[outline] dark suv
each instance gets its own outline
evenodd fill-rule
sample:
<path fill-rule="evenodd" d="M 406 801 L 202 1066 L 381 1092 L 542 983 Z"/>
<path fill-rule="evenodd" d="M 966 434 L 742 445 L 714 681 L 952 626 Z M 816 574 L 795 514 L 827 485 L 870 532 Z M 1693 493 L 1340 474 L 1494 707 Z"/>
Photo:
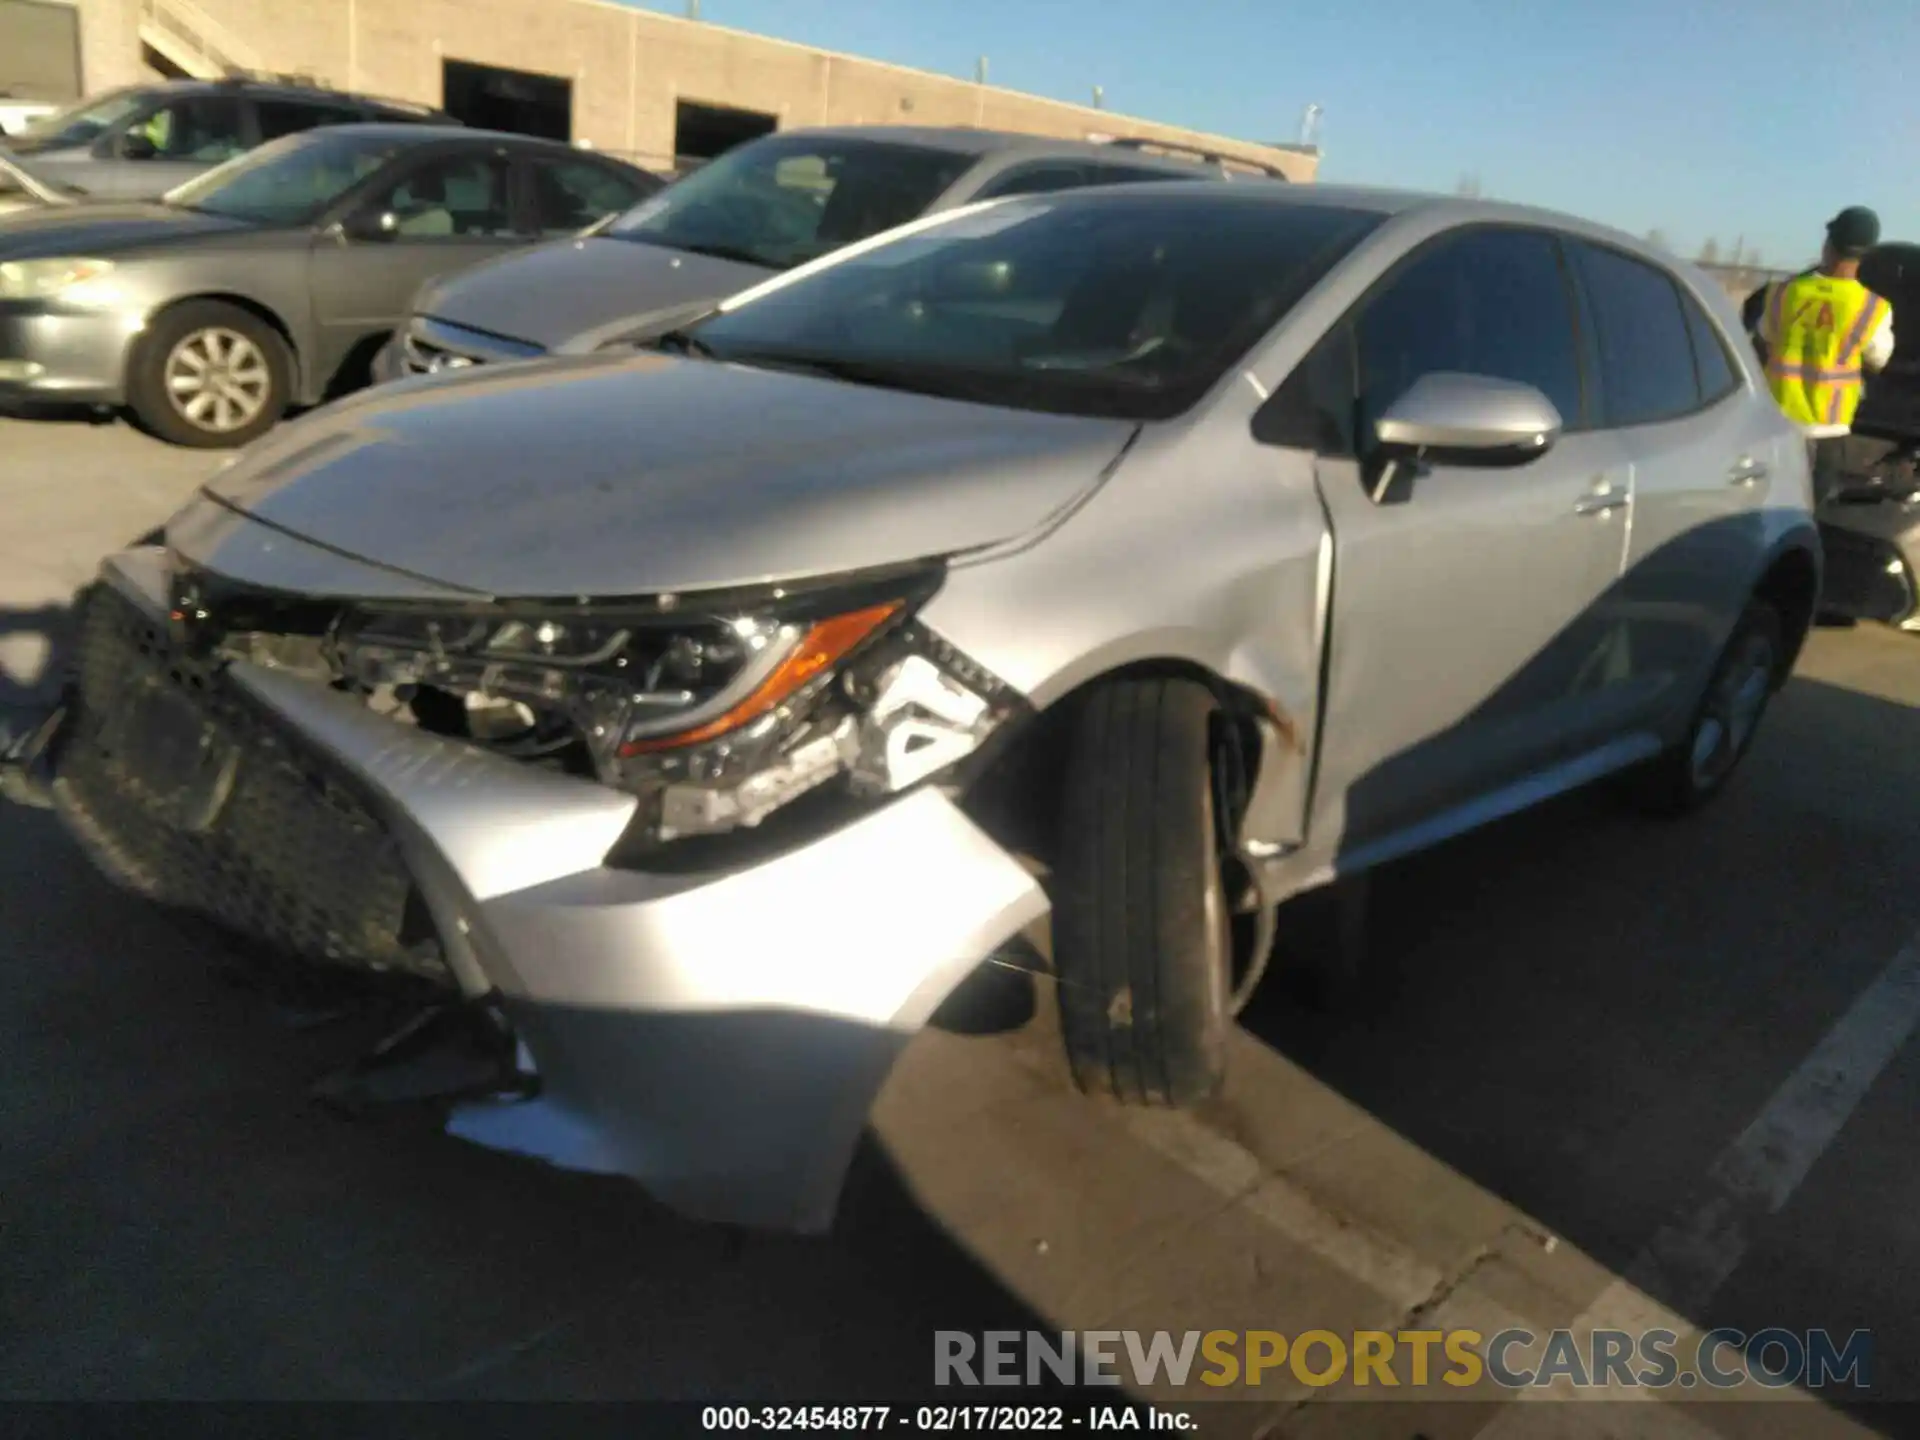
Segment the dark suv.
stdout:
<path fill-rule="evenodd" d="M 92 199 L 133 200 L 155 198 L 212 167 L 274 139 L 322 126 L 374 122 L 457 123 L 428 107 L 343 93 L 306 83 L 246 78 L 209 81 L 168 81 L 107 91 L 39 120 L 26 133 L 0 141 L 14 162 L 38 181 L 66 193 Z"/>

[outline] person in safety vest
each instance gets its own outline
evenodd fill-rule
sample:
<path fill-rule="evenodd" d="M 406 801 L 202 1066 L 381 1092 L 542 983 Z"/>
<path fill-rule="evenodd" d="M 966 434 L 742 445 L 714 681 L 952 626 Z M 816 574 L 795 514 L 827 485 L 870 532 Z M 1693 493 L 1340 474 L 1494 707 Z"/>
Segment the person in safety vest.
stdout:
<path fill-rule="evenodd" d="M 1776 402 L 1809 440 L 1816 503 L 1824 499 L 1837 483 L 1866 373 L 1880 371 L 1893 356 L 1894 342 L 1891 303 L 1865 287 L 1857 278 L 1860 261 L 1879 242 L 1880 224 L 1873 210 L 1850 206 L 1829 223 L 1821 263 L 1816 268 L 1768 287 L 1755 336 L 1764 348 L 1766 381 Z"/>

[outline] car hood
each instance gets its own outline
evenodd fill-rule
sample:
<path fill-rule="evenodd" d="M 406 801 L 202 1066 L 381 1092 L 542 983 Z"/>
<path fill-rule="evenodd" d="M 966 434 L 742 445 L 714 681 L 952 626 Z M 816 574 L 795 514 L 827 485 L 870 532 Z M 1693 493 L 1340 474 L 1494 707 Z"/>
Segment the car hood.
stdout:
<path fill-rule="evenodd" d="M 0 221 L 0 258 L 15 260 L 41 257 L 110 254 L 147 245 L 169 244 L 213 234 L 223 234 L 250 228 L 244 222 L 157 204 L 86 204 L 42 207 L 18 212 Z"/>
<path fill-rule="evenodd" d="M 45 175 L 31 163 L 12 154 L 0 142 L 0 179 L 10 183 L 0 186 L 0 193 L 13 200 L 22 197 L 33 203 L 52 206 L 78 204 L 78 196 L 55 180 Z"/>
<path fill-rule="evenodd" d="M 590 332 L 611 339 L 646 326 L 660 312 L 680 313 L 724 298 L 768 278 L 773 270 L 639 242 L 592 236 L 557 242 L 506 256 L 426 286 L 414 304 L 418 313 L 475 330 L 556 350 Z"/>
<path fill-rule="evenodd" d="M 1007 410 L 787 373 L 646 354 L 582 357 L 461 372 L 377 389 L 291 424 L 257 445 L 207 487 L 217 500 L 281 531 L 416 579 L 504 598 L 610 597 L 747 585 L 847 572 L 978 549 L 1027 534 L 1074 505 L 1104 480 L 1136 429 L 1132 422 Z"/>

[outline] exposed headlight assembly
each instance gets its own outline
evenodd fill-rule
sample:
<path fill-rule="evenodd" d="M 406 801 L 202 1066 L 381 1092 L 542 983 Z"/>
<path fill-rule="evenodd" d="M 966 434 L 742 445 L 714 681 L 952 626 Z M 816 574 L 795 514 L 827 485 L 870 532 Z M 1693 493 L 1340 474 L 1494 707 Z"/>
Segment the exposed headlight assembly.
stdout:
<path fill-rule="evenodd" d="M 932 589 L 932 577 L 919 575 L 795 597 L 777 593 L 711 606 L 692 597 L 653 606 L 502 607 L 468 614 L 399 608 L 345 618 L 326 641 L 334 673 L 384 706 L 406 707 L 417 722 L 521 758 L 553 762 L 582 756 L 596 779 L 640 796 L 642 805 L 618 854 L 635 859 L 684 839 L 753 827 L 802 798 L 836 792 L 850 801 L 894 794 L 941 774 L 972 753 L 1022 705 L 1019 697 L 914 622 L 915 611 Z"/>
<path fill-rule="evenodd" d="M 0 300 L 25 300 L 50 298 L 83 299 L 101 287 L 99 283 L 114 269 L 112 262 L 100 258 L 55 258 L 0 262 Z"/>

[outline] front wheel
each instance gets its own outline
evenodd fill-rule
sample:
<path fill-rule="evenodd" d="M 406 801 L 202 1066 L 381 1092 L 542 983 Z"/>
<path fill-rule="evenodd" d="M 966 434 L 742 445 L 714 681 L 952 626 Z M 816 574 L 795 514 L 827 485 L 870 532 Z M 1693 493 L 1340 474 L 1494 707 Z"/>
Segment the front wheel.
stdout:
<path fill-rule="evenodd" d="M 1084 697 L 1074 721 L 1062 784 L 1060 837 L 1054 869 L 1053 942 L 1063 1036 L 1076 1086 L 1133 1104 L 1186 1105 L 1215 1091 L 1224 1073 L 1232 960 L 1232 920 L 1217 838 L 1212 760 L 1217 701 L 1205 686 L 1182 678 L 1140 678 L 1106 683 Z"/>
<path fill-rule="evenodd" d="M 1687 732 L 1680 742 L 1649 763 L 1637 778 L 1637 800 L 1651 813 L 1676 816 L 1698 809 L 1722 790 L 1749 749 L 1771 697 L 1780 684 L 1784 649 L 1784 627 L 1778 611 L 1764 600 L 1754 599 L 1747 605 L 1721 654 Z"/>
<path fill-rule="evenodd" d="M 154 434 L 175 444 L 197 448 L 228 448 L 244 445 L 272 428 L 286 411 L 291 385 L 291 365 L 284 340 L 272 327 L 251 312 L 221 301 L 193 301 L 162 313 L 151 325 L 132 361 L 128 382 L 128 402 L 140 421 Z"/>

